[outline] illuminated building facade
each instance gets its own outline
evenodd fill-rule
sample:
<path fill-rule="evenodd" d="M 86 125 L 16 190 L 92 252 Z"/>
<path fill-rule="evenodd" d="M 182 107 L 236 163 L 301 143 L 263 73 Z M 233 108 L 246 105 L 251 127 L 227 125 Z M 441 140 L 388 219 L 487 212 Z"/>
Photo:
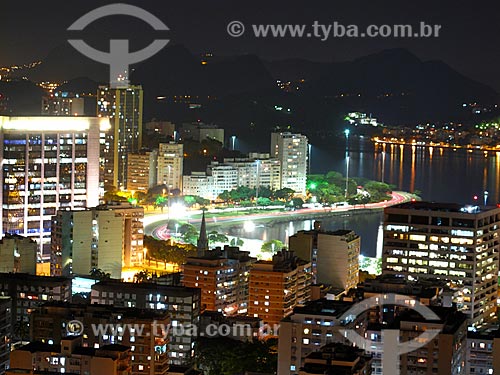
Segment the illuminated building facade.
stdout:
<path fill-rule="evenodd" d="M 180 190 L 182 193 L 183 171 L 183 163 L 184 157 L 182 144 L 178 144 L 174 142 L 168 143 L 159 143 L 158 160 L 157 183 L 166 185 L 169 191 L 174 190 Z"/>
<path fill-rule="evenodd" d="M 111 125 L 110 129 L 101 135 L 101 167 L 102 179 L 105 185 L 111 185 L 117 188 L 126 188 L 127 184 L 128 168 L 128 153 L 138 153 L 142 146 L 143 116 L 143 91 L 141 86 L 134 86 L 113 89 L 106 86 L 100 86 L 98 93 L 98 117 L 109 117 Z"/>
<path fill-rule="evenodd" d="M 50 117 L 0 117 L 0 159 L 2 166 L 0 170 L 0 180 L 2 181 L 0 215 L 2 219 L 1 234 L 8 233 L 31 237 L 39 243 L 39 257 L 49 257 L 51 218 L 58 209 L 82 209 L 99 204 L 99 136 L 100 128 L 106 128 L 108 124 L 107 120 L 87 117 Z"/>
<path fill-rule="evenodd" d="M 157 185 L 157 170 L 158 152 L 157 150 L 149 151 L 144 150 L 139 153 L 134 153 L 128 154 L 128 170 L 127 191 L 139 191 L 146 192 L 148 189 Z"/>
<path fill-rule="evenodd" d="M 199 328 L 200 312 L 200 289 L 175 286 L 168 286 L 152 283 L 131 283 L 111 280 L 98 282 L 92 286 L 90 303 L 97 304 L 111 305 L 116 308 L 127 307 L 165 311 L 169 314 L 172 327 L 182 327 L 187 328 L 180 334 L 175 334 L 174 330 L 170 330 L 168 347 L 169 365 L 177 365 L 190 366 L 194 360 L 195 352 L 195 344 L 197 336 L 192 333 Z"/>
<path fill-rule="evenodd" d="M 195 288 L 201 288 L 201 304 L 205 310 L 221 312 L 227 315 L 242 314 L 246 313 L 248 309 L 249 293 L 249 277 L 251 266 L 257 259 L 250 257 L 248 252 L 240 251 L 239 248 L 226 246 L 222 251 L 220 248 L 204 252 L 201 256 L 187 258 L 186 262 L 183 266 L 183 282 L 185 286 Z"/>
<path fill-rule="evenodd" d="M 49 301 L 59 301 L 66 302 L 70 300 L 72 283 L 71 278 L 61 277 L 37 276 L 28 274 L 14 273 L 0 273 L 0 295 L 10 297 L 12 301 L 11 320 L 13 326 L 18 325 L 29 328 L 30 316 L 31 312 L 38 308 L 43 304 Z M 26 330 L 14 331 L 15 338 L 29 340 L 29 329 Z"/>
<path fill-rule="evenodd" d="M 275 159 L 270 159 L 269 154 L 257 154 L 253 153 L 248 156 L 248 158 L 228 158 L 224 159 L 224 164 L 231 166 L 237 169 L 238 175 L 238 180 L 237 185 L 251 188 L 251 189 L 263 186 L 267 187 L 273 190 L 279 190 L 281 186 L 281 166 L 279 160 Z"/>
<path fill-rule="evenodd" d="M 323 299 L 319 299 L 294 308 L 293 313 L 285 318 L 280 322 L 278 348 L 278 375 L 294 375 L 301 374 L 300 370 L 304 366 L 306 357 L 310 354 L 319 350 L 322 346 L 335 343 L 351 344 L 342 334 L 339 330 L 348 329 L 356 330 L 363 335 L 365 314 L 361 314 L 351 320 L 343 320 L 343 315 L 353 306 L 353 302 L 348 302 Z"/>
<path fill-rule="evenodd" d="M 292 251 L 281 251 L 274 255 L 272 261 L 259 261 L 254 263 L 250 271 L 249 301 L 248 312 L 249 316 L 257 317 L 263 320 L 265 324 L 273 325 L 277 324 L 285 317 L 291 314 L 295 306 L 302 304 L 310 300 L 312 275 L 311 262 L 301 260 L 296 257 Z"/>
<path fill-rule="evenodd" d="M 126 203 L 102 205 L 85 210 L 63 211 L 58 211 L 53 220 L 51 247 L 52 252 L 51 275 L 57 275 L 70 276 L 71 274 L 82 275 L 88 275 L 91 270 L 95 268 L 111 274 L 111 278 L 122 279 L 122 267 L 139 266 L 143 264 L 144 256 L 143 246 L 144 230 L 143 223 L 144 209 Z"/>
<path fill-rule="evenodd" d="M 281 167 L 281 188 L 289 188 L 295 191 L 296 194 L 305 196 L 306 192 L 307 171 L 308 163 L 308 138 L 301 134 L 293 134 L 289 132 L 284 132 L 280 133 L 271 133 L 271 148 L 270 153 L 272 158 L 276 158 L 280 161 Z"/>
<path fill-rule="evenodd" d="M 6 373 L 11 374 L 24 374 L 55 373 L 109 375 L 137 374 L 136 372 L 132 372 L 130 363 L 131 355 L 130 348 L 121 344 L 107 345 L 97 349 L 82 346 L 82 337 L 67 337 L 56 344 L 52 344 L 39 342 L 31 342 L 28 344 L 20 347 L 11 353 L 11 369 Z"/>
<path fill-rule="evenodd" d="M 456 204 L 448 204 L 421 202 L 412 202 L 386 208 L 384 214 L 383 274 L 403 275 L 407 280 L 428 279 L 439 279 L 448 281 L 451 287 L 459 289 L 461 293 L 456 302 L 459 309 L 470 317 L 472 324 L 476 325 L 495 317 L 498 285 L 500 207 L 461 206 Z"/>
<path fill-rule="evenodd" d="M 81 116 L 85 115 L 85 98 L 65 92 L 60 92 L 56 93 L 53 93 L 46 97 L 42 97 L 42 114 L 52 116 Z"/>
<path fill-rule="evenodd" d="M 156 375 L 168 375 L 168 334 L 161 328 L 170 325 L 170 320 L 167 311 L 118 307 L 98 304 L 87 305 L 66 303 L 49 303 L 32 313 L 31 322 L 31 340 L 46 343 L 50 341 L 58 342 L 67 335 L 67 330 L 61 330 L 61 327 L 66 327 L 69 321 L 77 320 L 83 324 L 82 342 L 84 347 L 93 348 L 99 348 L 109 345 L 120 344 L 129 348 L 132 356 L 130 363 L 130 375 L 148 375 L 152 373 Z M 109 324 L 130 328 L 118 329 L 105 332 L 95 332 L 92 327 L 97 327 L 100 323 L 103 327 Z M 131 327 L 139 327 L 143 331 L 136 330 Z"/>

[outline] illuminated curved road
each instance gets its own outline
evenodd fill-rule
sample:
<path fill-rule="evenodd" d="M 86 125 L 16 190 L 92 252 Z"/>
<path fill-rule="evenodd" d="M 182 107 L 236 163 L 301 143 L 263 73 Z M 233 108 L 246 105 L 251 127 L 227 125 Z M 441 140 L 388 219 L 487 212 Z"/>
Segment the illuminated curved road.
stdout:
<path fill-rule="evenodd" d="M 360 209 L 380 209 L 413 200 L 415 195 L 405 192 L 391 192 L 392 200 L 376 203 L 371 203 L 364 205 L 338 207 L 336 208 L 305 208 L 290 212 L 285 211 L 259 214 L 226 216 L 220 217 L 207 218 L 207 224 L 213 223 L 222 224 L 226 224 L 248 221 L 256 221 L 266 219 L 271 219 L 286 216 L 299 221 L 301 216 L 317 213 L 325 214 L 326 213 L 336 213 L 347 212 Z M 148 216 L 144 220 L 145 234 L 150 235 L 157 239 L 164 240 L 170 239 L 171 231 L 166 227 L 169 220 L 168 214 L 161 214 Z M 189 219 L 189 223 L 194 224 L 202 222 L 200 217 L 196 219 Z M 176 217 L 176 219 L 186 220 L 189 217 Z M 192 212 L 192 214 L 196 214 L 200 212 Z"/>

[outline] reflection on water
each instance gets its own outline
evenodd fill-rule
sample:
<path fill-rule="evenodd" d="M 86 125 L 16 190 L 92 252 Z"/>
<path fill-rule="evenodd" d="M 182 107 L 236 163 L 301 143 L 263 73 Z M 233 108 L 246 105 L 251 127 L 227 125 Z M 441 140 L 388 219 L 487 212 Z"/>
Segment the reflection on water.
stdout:
<path fill-rule="evenodd" d="M 488 191 L 488 204 L 495 204 L 500 201 L 500 152 L 487 152 L 435 147 L 393 145 L 351 142 L 349 146 L 349 176 L 360 177 L 381 181 L 395 185 L 397 189 L 407 191 L 420 191 L 424 200 L 463 203 L 483 203 L 484 192 Z M 375 256 L 382 241 L 379 230 L 382 217 L 381 213 L 359 215 L 353 214 L 346 217 L 336 217 L 322 220 L 324 228 L 328 230 L 343 229 L 352 229 L 362 236 L 362 253 L 367 256 Z M 313 220 L 300 220 L 268 226 L 258 225 L 254 232 L 246 233 L 238 226 L 225 229 L 232 235 L 265 240 L 278 239 L 285 242 L 288 236 L 300 230 L 310 230 L 313 225 Z M 312 164 L 314 173 L 325 173 L 330 170 L 345 172 L 346 161 L 345 144 L 340 143 L 335 147 L 323 150 L 313 145 Z M 478 202 L 474 202 L 473 196 L 478 196 Z"/>

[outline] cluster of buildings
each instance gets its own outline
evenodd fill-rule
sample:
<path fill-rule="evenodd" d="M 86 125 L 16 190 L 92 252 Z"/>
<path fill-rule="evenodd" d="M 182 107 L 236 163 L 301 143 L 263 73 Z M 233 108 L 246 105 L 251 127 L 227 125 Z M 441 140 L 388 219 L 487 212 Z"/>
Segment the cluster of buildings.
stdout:
<path fill-rule="evenodd" d="M 440 332 L 432 341 L 398 357 L 402 374 L 495 374 L 500 368 L 500 333 L 497 320 L 500 208 L 420 202 L 407 203 L 385 209 L 382 276 L 359 283 L 360 236 L 351 230 L 325 231 L 317 221 L 313 230 L 296 232 L 288 238 L 289 249 L 278 249 L 270 261 L 258 260 L 236 247 L 209 249 L 204 216 L 196 253 L 187 258 L 180 275 L 163 275 L 144 282 L 127 282 L 126 269 L 144 266 L 147 251 L 144 247 L 143 208 L 127 204 L 100 204 L 104 184 L 135 191 L 144 191 L 156 185 L 213 200 L 222 193 L 244 185 L 250 188 L 292 189 L 297 194 L 305 194 L 309 147 L 306 136 L 285 132 L 272 133 L 270 153 L 211 162 L 206 171 L 184 175 L 184 148 L 178 140 L 185 136 L 201 141 L 207 138 L 224 141 L 224 135 L 216 126 L 186 125 L 179 136 L 173 124 L 156 122 L 147 125 L 156 132 L 174 132 L 172 142 L 160 143 L 157 150 L 148 151 L 142 148 L 142 87 L 134 86 L 116 89 L 101 87 L 97 97 L 98 117 L 78 117 L 82 102 L 66 96 L 46 102 L 46 117 L 0 117 L 1 234 L 0 247 L 0 375 L 60 373 L 75 374 L 157 375 L 200 374 L 193 368 L 198 337 L 209 325 L 244 326 L 250 330 L 230 333 L 231 339 L 256 340 L 264 333 L 278 336 L 278 375 L 335 374 L 384 374 L 383 356 L 375 349 L 387 329 L 398 330 L 401 341 L 411 340 L 432 328 Z M 356 304 L 371 297 L 381 298 L 394 292 L 428 307 L 435 318 L 425 320 L 413 309 L 395 305 L 373 306 L 362 312 L 350 313 Z M 351 330 L 373 343 L 363 350 L 354 349 L 344 331 Z M 98 269 L 107 275 L 102 281 L 82 277 Z M 86 300 L 76 282 L 86 283 Z"/>

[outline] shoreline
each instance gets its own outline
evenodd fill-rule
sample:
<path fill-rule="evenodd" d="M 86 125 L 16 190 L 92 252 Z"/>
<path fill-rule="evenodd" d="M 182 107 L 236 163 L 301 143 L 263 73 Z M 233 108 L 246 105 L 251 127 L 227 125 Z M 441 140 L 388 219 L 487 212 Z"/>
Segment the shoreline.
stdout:
<path fill-rule="evenodd" d="M 347 207 L 332 209 L 302 209 L 292 212 L 283 212 L 267 213 L 265 212 L 257 214 L 226 216 L 213 216 L 206 219 L 207 227 L 214 228 L 218 228 L 235 225 L 248 221 L 264 223 L 269 226 L 279 223 L 291 221 L 308 220 L 347 215 L 361 215 L 369 213 L 383 212 L 384 208 L 398 204 L 405 203 L 417 198 L 412 193 L 397 191 L 392 191 L 393 198 L 388 201 L 367 204 L 363 207 Z M 201 211 L 199 211 L 192 216 L 187 217 L 169 217 L 165 214 L 161 215 L 153 215 L 147 216 L 149 222 L 144 224 L 145 233 L 159 239 L 163 239 L 162 234 L 165 230 L 169 220 L 174 220 L 178 222 L 186 221 L 191 224 L 197 224 L 201 222 Z M 158 220 L 150 220 L 156 218 Z"/>

